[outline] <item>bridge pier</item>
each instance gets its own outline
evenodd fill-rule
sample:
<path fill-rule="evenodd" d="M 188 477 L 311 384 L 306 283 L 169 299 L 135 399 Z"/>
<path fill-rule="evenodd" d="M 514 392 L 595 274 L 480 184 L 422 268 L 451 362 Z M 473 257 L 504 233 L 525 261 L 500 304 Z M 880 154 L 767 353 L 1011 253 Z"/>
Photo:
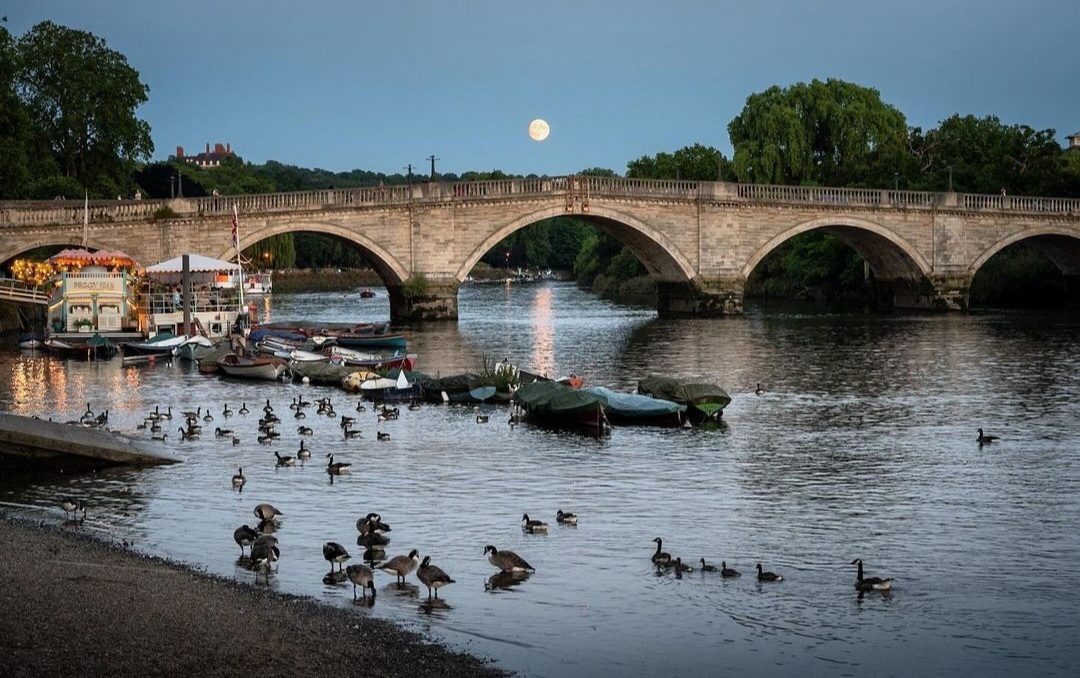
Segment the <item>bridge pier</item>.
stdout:
<path fill-rule="evenodd" d="M 969 309 L 971 277 L 966 275 L 937 275 L 919 282 L 908 280 L 874 280 L 874 287 L 879 309 L 886 310 L 890 308 L 920 310 L 965 311 Z"/>
<path fill-rule="evenodd" d="M 723 278 L 710 280 L 699 279 L 685 282 L 657 282 L 658 312 L 661 317 L 713 317 L 743 314 L 743 297 L 745 281 L 734 278 Z"/>
<path fill-rule="evenodd" d="M 460 284 L 456 281 L 435 283 L 424 280 L 420 282 L 407 282 L 400 285 L 388 285 L 391 321 L 396 322 L 409 321 L 458 320 L 458 291 Z"/>

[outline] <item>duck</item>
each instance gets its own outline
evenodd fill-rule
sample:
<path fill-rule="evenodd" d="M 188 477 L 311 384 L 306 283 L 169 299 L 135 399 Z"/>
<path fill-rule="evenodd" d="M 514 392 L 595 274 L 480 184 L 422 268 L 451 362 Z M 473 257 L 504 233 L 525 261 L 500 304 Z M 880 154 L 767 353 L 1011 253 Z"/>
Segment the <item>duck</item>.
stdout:
<path fill-rule="evenodd" d="M 700 558 L 701 570 L 704 572 L 715 572 L 719 569 L 714 565 L 707 563 L 704 558 Z"/>
<path fill-rule="evenodd" d="M 396 583 L 403 584 L 407 575 L 416 570 L 420 561 L 418 550 L 412 549 L 408 555 L 398 555 L 378 566 L 378 569 L 394 573 L 397 579 Z"/>
<path fill-rule="evenodd" d="M 556 518 L 557 523 L 567 525 L 577 525 L 578 521 L 576 514 L 562 511 L 561 509 L 557 509 Z"/>
<path fill-rule="evenodd" d="M 296 456 L 301 460 L 306 460 L 310 458 L 311 454 L 310 449 L 306 448 L 303 440 L 301 440 L 300 446 L 297 452 Z"/>
<path fill-rule="evenodd" d="M 243 474 L 242 467 L 238 468 L 238 473 L 232 476 L 231 481 L 233 487 L 241 487 L 245 484 L 246 480 L 245 476 Z"/>
<path fill-rule="evenodd" d="M 276 459 L 276 463 L 278 467 L 292 466 L 295 465 L 295 458 L 289 455 L 282 455 L 275 450 L 274 452 Z"/>
<path fill-rule="evenodd" d="M 285 515 L 282 512 L 272 505 L 268 503 L 260 503 L 254 509 L 254 516 L 262 521 L 275 521 L 280 517 Z"/>
<path fill-rule="evenodd" d="M 726 565 L 726 561 L 722 561 L 721 569 L 720 572 L 722 577 L 730 578 L 739 577 L 742 575 L 739 572 L 732 568 L 730 568 Z"/>
<path fill-rule="evenodd" d="M 857 577 L 855 584 L 856 591 L 864 592 L 874 590 L 887 591 L 891 589 L 893 578 L 867 577 L 863 576 L 863 561 L 857 558 L 850 564 L 858 566 Z"/>
<path fill-rule="evenodd" d="M 651 559 L 654 564 L 661 565 L 669 565 L 672 560 L 669 553 L 662 551 L 662 540 L 659 536 L 651 540 L 657 544 L 656 550 L 652 556 Z"/>
<path fill-rule="evenodd" d="M 305 426 L 299 426 L 297 429 L 297 433 L 302 436 L 309 436 L 313 435 L 313 429 L 309 427 Z"/>
<path fill-rule="evenodd" d="M 435 598 L 438 598 L 438 589 L 444 586 L 456 582 L 439 567 L 430 564 L 431 556 L 425 556 L 417 570 L 417 578 L 428 588 L 429 598 L 432 596 L 432 591 L 434 591 Z"/>
<path fill-rule="evenodd" d="M 323 557 L 331 564 L 331 571 L 333 571 L 333 566 L 336 562 L 340 571 L 343 562 L 349 559 L 350 555 L 342 545 L 336 542 L 326 542 L 322 548 Z"/>
<path fill-rule="evenodd" d="M 83 519 L 85 519 L 86 507 L 80 500 L 69 497 L 61 500 L 61 507 L 65 513 L 65 519 L 68 519 L 69 515 L 73 519 L 78 511 L 83 511 Z"/>
<path fill-rule="evenodd" d="M 391 436 L 389 432 L 385 432 L 377 431 L 377 440 L 382 441 L 389 441 Z"/>
<path fill-rule="evenodd" d="M 485 415 L 478 414 L 476 417 L 476 423 L 481 424 L 489 422 L 489 415 Z"/>
<path fill-rule="evenodd" d="M 542 521 L 533 519 L 530 519 L 528 514 L 524 513 L 521 520 L 523 530 L 531 534 L 536 533 L 547 533 L 548 529 L 548 525 Z"/>
<path fill-rule="evenodd" d="M 234 430 L 228 429 L 223 429 L 219 427 L 215 427 L 215 437 L 223 437 L 232 436 Z"/>
<path fill-rule="evenodd" d="M 488 555 L 488 559 L 490 563 L 505 572 L 516 572 L 535 571 L 535 569 L 525 560 L 513 551 L 505 550 L 500 551 L 493 545 L 488 544 L 484 550 L 484 554 Z"/>
<path fill-rule="evenodd" d="M 242 407 L 237 410 L 238 414 L 243 415 L 245 415 L 249 413 L 249 409 L 247 408 L 246 403 L 242 403 Z"/>
<path fill-rule="evenodd" d="M 371 568 L 362 564 L 354 564 L 348 566 L 345 570 L 347 578 L 353 583 L 354 593 L 354 600 L 356 600 L 356 588 L 359 584 L 363 592 L 363 599 L 367 599 L 367 592 L 370 588 L 372 595 L 372 603 L 376 595 L 376 590 L 374 584 L 374 574 Z"/>
<path fill-rule="evenodd" d="M 763 582 L 776 582 L 783 581 L 783 576 L 769 571 L 763 571 L 761 563 L 757 563 L 756 567 L 757 571 L 757 580 Z"/>
<path fill-rule="evenodd" d="M 1000 439 L 999 436 L 984 434 L 983 428 L 978 428 L 978 433 L 977 442 L 981 445 L 994 443 Z"/>
<path fill-rule="evenodd" d="M 346 473 L 348 473 L 352 463 L 336 462 L 335 464 L 333 454 L 328 454 L 327 473 L 331 475 L 340 475 Z"/>
<path fill-rule="evenodd" d="M 245 524 L 237 528 L 234 532 L 234 541 L 240 546 L 242 557 L 244 556 L 244 548 L 247 546 L 252 546 L 259 536 L 256 530 Z"/>

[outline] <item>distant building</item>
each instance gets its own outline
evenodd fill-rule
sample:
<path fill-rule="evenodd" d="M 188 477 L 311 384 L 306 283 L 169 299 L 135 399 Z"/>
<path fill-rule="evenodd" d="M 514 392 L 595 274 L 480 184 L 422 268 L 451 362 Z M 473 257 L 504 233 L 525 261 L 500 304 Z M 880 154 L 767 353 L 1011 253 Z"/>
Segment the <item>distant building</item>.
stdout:
<path fill-rule="evenodd" d="M 211 168 L 218 167 L 225 158 L 233 155 L 230 144 L 215 143 L 213 151 L 211 151 L 209 142 L 206 142 L 205 152 L 194 155 L 186 155 L 182 146 L 177 146 L 176 153 L 176 158 L 185 162 L 204 168 Z"/>
<path fill-rule="evenodd" d="M 1076 132 L 1071 135 L 1066 136 L 1068 143 L 1066 150 L 1080 150 L 1080 132 Z"/>

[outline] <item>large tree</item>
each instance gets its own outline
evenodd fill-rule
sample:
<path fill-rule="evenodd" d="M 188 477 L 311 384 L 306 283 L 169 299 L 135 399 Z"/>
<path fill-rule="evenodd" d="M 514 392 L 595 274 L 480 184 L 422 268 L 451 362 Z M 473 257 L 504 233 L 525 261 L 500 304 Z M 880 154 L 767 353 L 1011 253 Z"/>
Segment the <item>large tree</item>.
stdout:
<path fill-rule="evenodd" d="M 729 124 L 728 129 L 734 152 L 733 162 L 735 174 L 740 181 L 755 183 L 841 185 L 859 183 L 882 149 L 902 145 L 907 129 L 904 115 L 892 106 L 883 102 L 877 90 L 835 79 L 823 82 L 815 79 L 810 83 L 800 83 L 784 88 L 776 86 L 749 96 L 743 109 Z"/>
<path fill-rule="evenodd" d="M 148 99 L 148 88 L 123 55 L 108 48 L 104 41 L 88 32 L 75 30 L 46 21 L 36 25 L 17 41 L 18 63 L 16 89 L 43 144 L 55 162 L 55 171 L 62 177 L 72 179 L 99 195 L 125 191 L 130 188 L 130 177 L 136 162 L 149 159 L 154 150 L 149 124 L 136 116 L 136 109 Z"/>
<path fill-rule="evenodd" d="M 24 108 L 16 93 L 17 56 L 14 40 L 6 28 L 0 27 L 0 168 L 0 198 L 13 199 L 26 197 L 29 186 L 32 143 L 31 128 Z"/>
<path fill-rule="evenodd" d="M 732 179 L 731 163 L 718 149 L 697 143 L 677 150 L 673 153 L 660 152 L 653 156 L 643 156 L 627 164 L 627 178 L 674 179 L 701 181 L 716 181 L 722 178 Z"/>

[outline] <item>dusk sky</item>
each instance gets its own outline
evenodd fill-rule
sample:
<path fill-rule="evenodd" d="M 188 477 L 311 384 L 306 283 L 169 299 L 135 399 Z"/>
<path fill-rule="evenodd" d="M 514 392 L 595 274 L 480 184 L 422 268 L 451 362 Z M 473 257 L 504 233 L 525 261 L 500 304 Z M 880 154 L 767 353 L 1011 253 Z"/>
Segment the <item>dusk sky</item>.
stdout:
<path fill-rule="evenodd" d="M 756 3 L 721 0 L 551 0 L 369 1 L 365 0 L 283 1 L 14 0 L 5 4 L 6 28 L 17 38 L 44 19 L 93 33 L 126 57 L 151 92 L 139 115 L 151 125 L 156 159 L 164 160 L 182 145 L 189 154 L 201 151 L 206 143 L 226 142 L 249 163 L 277 162 L 336 171 L 362 169 L 397 174 L 409 163 L 424 174 L 434 153 L 439 172 L 502 170 L 509 173 L 561 175 L 599 166 L 624 174 L 628 161 L 700 142 L 732 155 L 727 126 L 751 94 L 773 86 L 834 77 L 879 90 L 883 99 L 904 113 L 910 126 L 933 127 L 952 114 L 997 115 L 1004 123 L 1055 129 L 1059 140 L 1080 129 L 1080 3 L 1075 0 L 911 0 L 902 3 L 867 0 L 762 0 Z M 539 116 L 551 124 L 550 138 L 538 144 L 527 136 L 528 123 Z"/>

